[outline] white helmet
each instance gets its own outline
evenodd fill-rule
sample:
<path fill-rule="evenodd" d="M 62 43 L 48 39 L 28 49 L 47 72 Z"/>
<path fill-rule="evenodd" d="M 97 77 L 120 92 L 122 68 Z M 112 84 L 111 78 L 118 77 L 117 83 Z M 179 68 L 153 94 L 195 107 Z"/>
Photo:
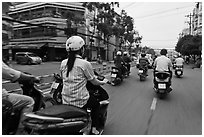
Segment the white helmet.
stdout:
<path fill-rule="evenodd" d="M 126 51 L 122 53 L 125 55 L 127 55 L 129 53 Z"/>
<path fill-rule="evenodd" d="M 122 55 L 122 52 L 121 51 L 117 51 L 116 55 Z"/>
<path fill-rule="evenodd" d="M 67 38 L 66 45 L 66 49 L 68 52 L 71 48 L 72 51 L 76 51 L 82 48 L 85 44 L 84 40 L 79 36 L 71 36 L 68 40 Z"/>

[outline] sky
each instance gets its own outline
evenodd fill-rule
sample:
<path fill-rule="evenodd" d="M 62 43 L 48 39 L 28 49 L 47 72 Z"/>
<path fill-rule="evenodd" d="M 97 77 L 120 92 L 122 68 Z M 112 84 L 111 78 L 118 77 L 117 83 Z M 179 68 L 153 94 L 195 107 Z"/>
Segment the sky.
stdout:
<path fill-rule="evenodd" d="M 143 46 L 147 46 L 155 49 L 162 48 L 175 48 L 176 44 L 178 41 L 179 33 L 181 33 L 184 28 L 189 28 L 189 24 L 185 22 L 191 20 L 185 16 L 193 12 L 193 8 L 195 7 L 195 2 L 193 1 L 189 1 L 183 2 L 185 1 L 175 2 L 142 2 L 131 2 L 119 1 L 120 5 L 120 8 L 115 9 L 116 13 L 122 10 L 123 8 L 127 13 L 127 15 L 131 16 L 134 20 L 134 24 L 135 28 L 134 29 L 138 31 L 141 36 L 143 37 L 141 45 Z"/>

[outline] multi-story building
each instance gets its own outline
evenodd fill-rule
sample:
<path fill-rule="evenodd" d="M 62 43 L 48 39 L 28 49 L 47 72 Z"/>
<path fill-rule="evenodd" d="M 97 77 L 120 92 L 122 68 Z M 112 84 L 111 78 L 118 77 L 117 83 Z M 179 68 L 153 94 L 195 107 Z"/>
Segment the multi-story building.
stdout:
<path fill-rule="evenodd" d="M 9 50 L 7 45 L 8 45 L 11 38 L 12 30 L 12 22 L 4 20 L 2 20 L 2 50 L 3 48 L 2 52 L 3 50 L 2 57 L 4 61 L 5 59 L 5 61 L 9 59 Z M 11 6 L 11 3 L 9 2 L 2 2 L 2 17 L 6 18 L 10 18 L 7 13 L 8 13 L 9 9 L 9 6 Z"/>
<path fill-rule="evenodd" d="M 192 34 L 195 35 L 202 35 L 202 2 L 197 2 L 193 11 L 192 24 Z"/>
<path fill-rule="evenodd" d="M 82 6 L 82 2 L 52 2 L 48 3 L 42 2 L 19 2 L 17 3 L 13 3 L 13 7 L 9 9 L 9 16 L 13 18 L 14 21 L 13 26 L 13 33 L 12 38 L 9 44 L 9 48 L 12 49 L 12 54 L 14 59 L 15 53 L 19 51 L 31 51 L 37 54 L 42 57 L 46 56 L 48 60 L 56 60 L 66 58 L 67 53 L 65 49 L 65 43 L 68 36 L 73 30 L 65 28 L 74 28 L 76 34 L 76 32 L 86 40 L 86 44 L 89 45 L 90 43 L 90 35 L 93 32 L 89 29 L 90 27 L 89 20 L 93 19 L 92 13 L 88 12 L 86 8 Z M 93 55 L 95 55 L 96 44 L 100 49 L 103 59 L 106 59 L 106 50 L 102 43 L 97 44 L 95 43 L 91 51 Z M 77 23 L 70 18 L 76 17 L 79 21 Z M 92 56 L 92 60 L 95 57 L 97 56 Z"/>
<path fill-rule="evenodd" d="M 31 51 L 36 53 L 42 57 L 46 55 L 48 58 L 48 60 L 55 60 L 61 58 L 66 58 L 65 42 L 67 38 L 64 29 L 68 27 L 75 28 L 77 27 L 77 32 L 84 33 L 86 31 L 84 26 L 81 27 L 77 26 L 67 19 L 66 16 L 67 11 L 74 12 L 75 16 L 82 18 L 84 17 L 85 9 L 81 3 L 65 3 L 61 2 L 55 3 L 31 2 L 26 3 L 22 3 L 14 3 L 14 8 L 10 8 L 9 15 L 11 17 L 15 20 L 33 24 L 36 24 L 36 26 L 30 25 L 24 23 L 14 22 L 13 29 L 13 35 L 12 39 L 10 43 L 13 53 L 13 57 L 16 52 L 21 51 Z M 68 24 L 71 22 L 73 24 Z"/>

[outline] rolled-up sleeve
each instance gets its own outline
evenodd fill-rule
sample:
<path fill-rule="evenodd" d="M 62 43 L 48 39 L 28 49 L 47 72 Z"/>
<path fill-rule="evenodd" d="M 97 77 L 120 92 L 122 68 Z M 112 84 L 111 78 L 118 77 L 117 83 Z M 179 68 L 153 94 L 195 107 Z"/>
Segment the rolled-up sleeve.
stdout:
<path fill-rule="evenodd" d="M 2 61 L 2 79 L 4 79 L 14 81 L 18 79 L 20 77 L 21 73 L 20 71 L 16 70 L 13 69 L 8 66 L 4 63 Z"/>

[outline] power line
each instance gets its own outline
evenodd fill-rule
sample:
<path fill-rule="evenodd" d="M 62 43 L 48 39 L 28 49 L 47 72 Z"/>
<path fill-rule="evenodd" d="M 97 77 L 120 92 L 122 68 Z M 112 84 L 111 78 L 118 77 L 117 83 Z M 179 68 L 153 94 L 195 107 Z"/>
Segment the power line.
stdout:
<path fill-rule="evenodd" d="M 172 16 L 179 15 L 185 13 L 186 13 L 186 11 L 184 12 L 175 13 L 163 15 L 155 17 L 153 18 L 163 18 Z M 145 18 L 140 18 L 137 20 L 145 20 L 150 18 L 147 17 Z M 136 20 L 138 19 L 134 17 L 135 21 Z"/>
<path fill-rule="evenodd" d="M 139 19 L 148 17 L 158 15 L 167 13 L 173 11 L 185 8 L 189 7 L 193 7 L 191 6 L 183 6 L 185 7 L 180 7 L 176 8 L 163 11 L 158 12 L 144 16 L 136 17 L 134 17 L 138 19 L 139 17 Z"/>

